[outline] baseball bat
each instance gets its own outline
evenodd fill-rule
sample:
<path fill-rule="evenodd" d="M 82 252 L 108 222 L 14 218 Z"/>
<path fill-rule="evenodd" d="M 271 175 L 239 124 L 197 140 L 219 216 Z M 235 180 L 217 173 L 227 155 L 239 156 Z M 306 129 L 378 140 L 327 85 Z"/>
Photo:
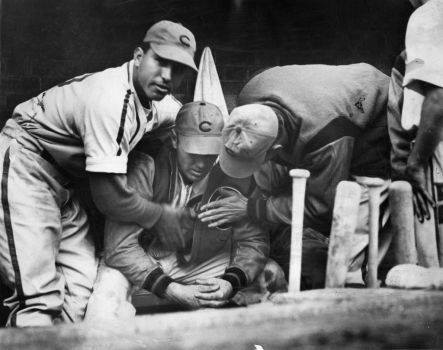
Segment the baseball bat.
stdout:
<path fill-rule="evenodd" d="M 415 236 L 417 251 L 418 264 L 425 267 L 439 267 L 439 262 L 437 245 L 436 222 L 437 218 L 434 209 L 429 207 L 430 211 L 430 220 L 424 220 L 421 224 L 415 216 Z M 432 195 L 434 191 L 434 186 L 433 175 L 431 169 L 432 161 L 426 170 L 427 190 Z"/>
<path fill-rule="evenodd" d="M 348 270 L 349 246 L 350 240 L 356 229 L 361 192 L 361 187 L 355 182 L 343 181 L 338 184 L 335 197 L 333 215 L 328 253 L 325 288 L 343 288 L 345 284 L 346 276 Z"/>
<path fill-rule="evenodd" d="M 395 181 L 389 185 L 389 199 L 391 215 L 391 228 L 393 232 L 393 245 L 396 264 L 417 264 L 417 254 L 415 242 L 414 221 L 414 216 L 412 196 L 412 187 L 407 181 Z"/>
<path fill-rule="evenodd" d="M 367 287 L 372 288 L 378 288 L 379 286 L 377 275 L 378 263 L 379 219 L 379 214 L 380 194 L 381 188 L 385 183 L 385 181 L 379 178 L 364 177 L 359 179 L 359 183 L 368 188 L 369 210 L 369 236 L 368 259 Z"/>
<path fill-rule="evenodd" d="M 310 175 L 309 171 L 302 169 L 292 169 L 289 173 L 292 178 L 292 208 L 291 231 L 290 265 L 289 270 L 289 282 L 288 293 L 300 291 L 301 271 L 301 264 L 303 227 L 304 207 L 306 184 L 307 179 Z"/>

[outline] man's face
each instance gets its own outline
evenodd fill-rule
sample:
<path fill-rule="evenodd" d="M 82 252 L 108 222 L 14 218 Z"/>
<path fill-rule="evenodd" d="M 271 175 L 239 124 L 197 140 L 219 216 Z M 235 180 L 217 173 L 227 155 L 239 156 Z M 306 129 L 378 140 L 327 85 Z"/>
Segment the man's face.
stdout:
<path fill-rule="evenodd" d="M 178 86 L 181 82 L 184 76 L 186 69 L 184 65 L 165 59 L 159 56 L 150 48 L 144 53 L 141 48 L 136 48 L 134 55 L 134 71 L 133 82 L 138 94 L 143 93 L 144 97 L 150 100 L 162 100 L 167 94 L 171 93 L 172 88 Z"/>
<path fill-rule="evenodd" d="M 198 181 L 205 177 L 210 170 L 216 159 L 218 155 L 206 155 L 186 153 L 180 145 L 180 137 L 178 137 L 177 146 L 176 148 L 177 152 L 177 161 L 180 173 L 186 182 L 191 183 Z"/>

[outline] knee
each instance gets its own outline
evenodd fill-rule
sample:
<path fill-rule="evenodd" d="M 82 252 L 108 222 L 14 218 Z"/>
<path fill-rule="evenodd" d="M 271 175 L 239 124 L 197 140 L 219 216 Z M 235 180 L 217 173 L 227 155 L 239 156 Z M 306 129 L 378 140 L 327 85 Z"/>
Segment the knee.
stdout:
<path fill-rule="evenodd" d="M 284 272 L 281 266 L 271 259 L 268 260 L 261 275 L 260 281 L 261 289 L 266 290 L 272 293 L 277 292 L 287 291 L 287 283 Z"/>

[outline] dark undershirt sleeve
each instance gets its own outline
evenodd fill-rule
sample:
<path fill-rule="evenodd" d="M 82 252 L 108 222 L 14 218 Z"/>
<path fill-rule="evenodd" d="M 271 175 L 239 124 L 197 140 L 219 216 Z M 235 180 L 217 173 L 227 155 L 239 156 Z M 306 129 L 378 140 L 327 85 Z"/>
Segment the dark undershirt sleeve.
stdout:
<path fill-rule="evenodd" d="M 157 222 L 161 215 L 162 211 L 161 205 L 144 198 L 133 189 L 127 185 L 127 178 L 125 174 L 95 173 L 89 173 L 90 185 L 92 197 L 97 208 L 107 217 L 115 221 L 136 223 L 144 228 L 149 229 Z"/>

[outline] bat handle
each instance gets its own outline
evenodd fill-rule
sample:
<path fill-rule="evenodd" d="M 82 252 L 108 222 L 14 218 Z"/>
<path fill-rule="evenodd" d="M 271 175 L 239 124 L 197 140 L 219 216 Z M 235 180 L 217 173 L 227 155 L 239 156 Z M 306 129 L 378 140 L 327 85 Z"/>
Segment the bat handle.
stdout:
<path fill-rule="evenodd" d="M 368 259 L 368 264 L 367 287 L 372 288 L 377 288 L 379 287 L 377 274 L 378 264 L 379 218 L 379 213 L 380 195 L 382 187 L 385 185 L 385 181 L 379 178 L 371 178 L 363 178 L 358 182 L 368 188 L 369 206 L 369 236 Z"/>
<path fill-rule="evenodd" d="M 304 209 L 304 202 L 307 178 L 311 175 L 308 170 L 300 169 L 292 169 L 289 173 L 292 178 L 292 208 L 291 231 L 290 267 L 289 270 L 289 285 L 288 289 L 289 293 L 300 291 L 301 269 L 302 242 Z"/>

